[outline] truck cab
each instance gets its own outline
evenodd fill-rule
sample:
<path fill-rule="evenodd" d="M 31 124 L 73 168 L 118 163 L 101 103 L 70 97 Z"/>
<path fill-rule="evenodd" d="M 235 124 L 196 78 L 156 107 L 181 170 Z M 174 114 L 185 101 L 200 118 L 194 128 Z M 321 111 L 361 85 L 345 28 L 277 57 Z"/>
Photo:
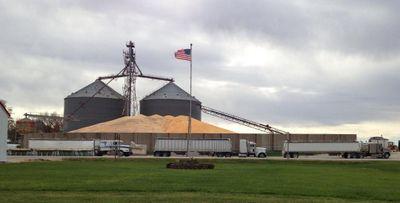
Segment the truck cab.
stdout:
<path fill-rule="evenodd" d="M 239 156 L 246 156 L 244 157 L 252 156 L 261 158 L 265 158 L 267 155 L 266 148 L 264 147 L 256 147 L 256 143 L 254 142 L 249 141 L 245 139 L 240 139 L 239 152 Z"/>
<path fill-rule="evenodd" d="M 94 145 L 94 147 L 95 155 L 100 156 L 110 153 L 115 153 L 119 155 L 129 156 L 132 155 L 131 145 L 123 144 L 122 140 L 95 140 Z"/>

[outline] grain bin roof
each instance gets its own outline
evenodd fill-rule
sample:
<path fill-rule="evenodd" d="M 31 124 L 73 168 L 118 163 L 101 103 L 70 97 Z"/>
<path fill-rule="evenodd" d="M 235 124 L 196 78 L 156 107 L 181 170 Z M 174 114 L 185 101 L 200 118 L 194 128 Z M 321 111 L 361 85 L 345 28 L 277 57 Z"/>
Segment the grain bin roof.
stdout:
<path fill-rule="evenodd" d="M 66 98 L 77 97 L 92 97 L 99 89 L 103 88 L 100 92 L 95 95 L 94 97 L 101 98 L 121 99 L 124 99 L 124 97 L 113 89 L 103 82 L 99 80 L 97 80 L 92 83 L 81 89 L 76 92 L 73 93 Z"/>
<path fill-rule="evenodd" d="M 136 116 L 127 116 L 123 117 L 113 120 L 93 125 L 69 132 L 70 133 L 187 133 L 188 129 L 188 116 L 162 116 L 156 115 L 150 116 L 138 115 Z M 192 118 L 192 133 L 207 133 L 230 134 L 235 132 L 224 129 Z"/>
<path fill-rule="evenodd" d="M 185 100 L 190 100 L 195 101 L 200 103 L 201 102 L 194 97 L 191 97 L 189 93 L 188 93 L 178 86 L 173 82 L 169 82 L 169 83 L 165 85 L 159 89 L 154 92 L 150 94 L 141 100 L 161 99 L 166 99 Z"/>

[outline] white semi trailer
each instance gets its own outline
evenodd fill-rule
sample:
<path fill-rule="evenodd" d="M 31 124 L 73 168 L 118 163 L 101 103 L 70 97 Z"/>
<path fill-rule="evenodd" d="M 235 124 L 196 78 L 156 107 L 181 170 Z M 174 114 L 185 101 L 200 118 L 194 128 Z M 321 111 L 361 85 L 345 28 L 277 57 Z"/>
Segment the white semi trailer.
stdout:
<path fill-rule="evenodd" d="M 369 156 L 386 159 L 390 157 L 390 151 L 383 147 L 382 144 L 376 143 L 346 142 L 348 143 L 311 143 L 291 142 L 285 141 L 283 145 L 282 153 L 283 157 L 288 158 L 288 157 L 292 158 L 299 157 L 300 154 L 322 154 L 324 153 L 332 155 L 340 155 L 344 158 L 361 158 Z"/>
<path fill-rule="evenodd" d="M 36 151 L 93 151 L 96 156 L 101 156 L 107 154 L 115 154 L 121 155 L 128 156 L 132 155 L 132 149 L 130 145 L 123 144 L 121 140 L 61 140 L 48 140 L 36 139 L 28 140 L 28 146 L 31 150 Z"/>
<path fill-rule="evenodd" d="M 67 140 L 49 140 L 35 139 L 31 139 L 29 140 L 28 141 L 28 145 L 30 149 L 35 150 L 77 150 L 75 151 L 82 150 L 93 150 L 94 145 L 94 141 L 87 141 Z"/>
<path fill-rule="evenodd" d="M 207 155 L 221 157 L 229 157 L 233 155 L 237 155 L 238 153 L 233 152 L 231 140 L 229 138 L 213 139 L 190 139 L 189 141 L 183 138 L 156 138 L 155 143 L 154 152 L 154 156 L 171 156 L 171 153 L 182 154 L 187 154 L 187 149 L 189 146 L 189 151 L 193 152 L 197 152 L 201 155 Z M 248 156 L 253 155 L 259 157 L 267 157 L 266 148 L 260 147 L 255 147 L 255 143 L 245 140 L 241 140 L 240 149 L 240 154 Z"/>

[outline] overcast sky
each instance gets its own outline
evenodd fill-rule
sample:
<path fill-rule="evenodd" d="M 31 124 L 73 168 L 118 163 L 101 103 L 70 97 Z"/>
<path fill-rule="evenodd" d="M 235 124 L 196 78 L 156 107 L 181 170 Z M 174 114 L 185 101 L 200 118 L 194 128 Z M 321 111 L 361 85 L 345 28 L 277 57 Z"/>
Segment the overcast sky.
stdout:
<path fill-rule="evenodd" d="M 204 105 L 260 122 L 267 123 L 291 132 L 306 133 L 357 133 L 360 139 L 381 134 L 394 140 L 400 138 L 399 126 L 400 122 L 400 48 L 400 1 L 205 1 L 12 1 L 0 0 L 0 98 L 5 100 L 14 110 L 14 117 L 21 117 L 24 112 L 54 112 L 63 113 L 63 99 L 69 94 L 94 81 L 98 76 L 116 73 L 123 67 L 122 52 L 127 41 L 132 40 L 136 43 L 137 62 L 144 73 L 175 78 L 177 84 L 187 90 L 189 67 L 188 62 L 175 60 L 172 54 L 178 49 L 187 47 L 193 42 L 194 94 Z M 139 99 L 162 86 L 164 82 L 140 79 L 137 86 Z M 238 132 L 256 132 L 250 129 L 204 115 L 204 120 Z M 112 82 L 112 87 L 121 93 L 123 80 Z"/>

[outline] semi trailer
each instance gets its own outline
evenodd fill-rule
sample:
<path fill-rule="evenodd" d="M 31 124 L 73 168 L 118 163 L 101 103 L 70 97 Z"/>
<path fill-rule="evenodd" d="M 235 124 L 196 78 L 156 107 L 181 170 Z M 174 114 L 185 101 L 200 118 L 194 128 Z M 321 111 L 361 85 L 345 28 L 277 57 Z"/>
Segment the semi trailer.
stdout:
<path fill-rule="evenodd" d="M 30 150 L 37 151 L 89 151 L 94 152 L 94 155 L 101 156 L 107 154 L 116 154 L 121 155 L 128 156 L 132 155 L 132 146 L 125 144 L 123 144 L 121 140 L 51 140 L 33 139 L 29 139 L 28 142 L 28 146 Z"/>
<path fill-rule="evenodd" d="M 370 142 L 366 143 L 358 142 L 336 143 L 325 143 L 327 142 L 319 143 L 313 143 L 291 142 L 285 141 L 283 145 L 282 152 L 283 157 L 288 158 L 297 158 L 301 154 L 309 154 L 307 155 L 320 154 L 339 155 L 343 158 L 362 158 L 370 156 L 370 157 L 383 158 L 388 159 L 390 156 L 390 151 L 381 143 Z"/>
<path fill-rule="evenodd" d="M 154 152 L 154 156 L 158 157 L 163 156 L 168 157 L 173 153 L 183 155 L 187 153 L 187 151 L 199 153 L 201 155 L 205 155 L 221 157 L 231 157 L 232 155 L 253 156 L 262 158 L 267 157 L 266 148 L 262 147 L 256 147 L 256 144 L 254 142 L 250 142 L 246 140 L 240 140 L 240 148 L 239 152 L 234 152 L 232 148 L 232 144 L 230 138 L 212 139 L 192 139 L 188 140 L 183 138 L 156 138 L 155 143 Z"/>
<path fill-rule="evenodd" d="M 28 140 L 28 145 L 29 149 L 36 150 L 63 150 L 67 151 L 68 150 L 74 151 L 85 150 L 89 150 L 87 151 L 93 150 L 94 142 L 92 141 L 71 140 L 54 140 L 46 139 L 48 140 L 38 139 L 32 139 Z"/>

